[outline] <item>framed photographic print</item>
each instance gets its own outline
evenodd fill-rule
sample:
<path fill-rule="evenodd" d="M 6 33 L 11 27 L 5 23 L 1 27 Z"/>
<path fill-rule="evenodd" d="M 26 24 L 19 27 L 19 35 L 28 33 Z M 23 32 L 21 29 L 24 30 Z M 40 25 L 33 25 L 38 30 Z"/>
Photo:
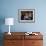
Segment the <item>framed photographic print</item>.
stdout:
<path fill-rule="evenodd" d="M 31 23 L 35 22 L 35 9 L 19 9 L 18 12 L 18 16 L 19 22 L 23 22 L 26 23 L 33 22 Z"/>

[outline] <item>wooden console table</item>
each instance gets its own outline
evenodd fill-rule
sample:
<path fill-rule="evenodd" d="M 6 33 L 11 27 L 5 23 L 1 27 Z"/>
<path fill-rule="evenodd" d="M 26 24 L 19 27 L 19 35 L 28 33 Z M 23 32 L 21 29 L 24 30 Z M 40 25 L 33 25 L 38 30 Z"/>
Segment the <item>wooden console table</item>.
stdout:
<path fill-rule="evenodd" d="M 11 32 L 11 35 L 8 35 L 6 31 L 4 34 L 4 46 L 43 46 L 43 35 L 39 32 L 35 32 L 36 33 L 39 35 L 25 35 L 26 32 Z M 33 33 L 34 33 L 34 32 L 33 32 Z"/>

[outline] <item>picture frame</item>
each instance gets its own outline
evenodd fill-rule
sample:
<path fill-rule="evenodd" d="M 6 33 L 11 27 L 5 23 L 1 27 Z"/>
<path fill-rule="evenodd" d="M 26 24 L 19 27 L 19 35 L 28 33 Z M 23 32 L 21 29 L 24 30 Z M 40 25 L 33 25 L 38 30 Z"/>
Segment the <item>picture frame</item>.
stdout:
<path fill-rule="evenodd" d="M 24 23 L 34 23 L 35 21 L 35 9 L 18 9 L 18 21 Z"/>

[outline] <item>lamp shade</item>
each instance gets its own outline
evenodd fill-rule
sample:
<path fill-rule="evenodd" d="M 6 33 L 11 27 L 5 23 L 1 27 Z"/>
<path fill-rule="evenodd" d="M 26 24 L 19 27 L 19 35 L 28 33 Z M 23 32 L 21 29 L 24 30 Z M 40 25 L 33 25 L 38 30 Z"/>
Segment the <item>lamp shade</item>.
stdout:
<path fill-rule="evenodd" d="M 5 18 L 5 25 L 14 25 L 14 18 Z"/>

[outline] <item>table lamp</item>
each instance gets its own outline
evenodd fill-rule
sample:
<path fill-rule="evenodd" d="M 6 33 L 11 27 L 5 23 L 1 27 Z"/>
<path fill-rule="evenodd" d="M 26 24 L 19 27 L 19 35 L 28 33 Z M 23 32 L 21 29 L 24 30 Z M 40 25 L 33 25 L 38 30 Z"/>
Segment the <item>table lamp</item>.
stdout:
<path fill-rule="evenodd" d="M 14 18 L 5 18 L 5 25 L 9 25 L 9 29 L 8 34 L 11 35 L 10 30 L 10 26 L 13 25 L 14 25 Z"/>

